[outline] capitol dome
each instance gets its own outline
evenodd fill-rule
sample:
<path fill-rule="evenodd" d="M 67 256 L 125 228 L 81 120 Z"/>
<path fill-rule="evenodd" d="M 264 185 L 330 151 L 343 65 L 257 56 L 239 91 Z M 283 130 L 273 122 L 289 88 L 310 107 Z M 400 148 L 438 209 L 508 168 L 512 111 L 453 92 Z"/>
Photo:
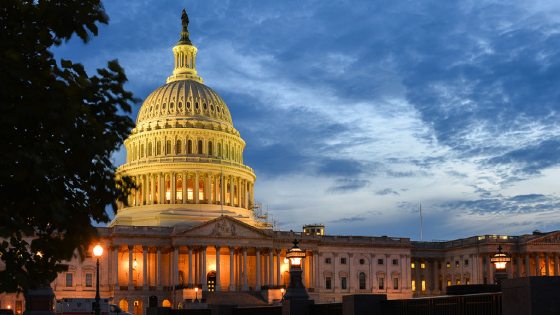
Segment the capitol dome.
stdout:
<path fill-rule="evenodd" d="M 149 226 L 193 226 L 213 219 L 222 215 L 228 215 L 253 226 L 264 227 L 253 212 L 253 190 L 256 177 L 252 169 L 243 164 L 243 151 L 246 144 L 234 127 L 229 109 L 221 97 L 213 90 L 204 84 L 202 78 L 197 75 L 195 62 L 197 50 L 188 37 L 187 25 L 183 25 L 180 42 L 173 49 L 175 68 L 165 84 L 150 94 L 141 106 L 136 121 L 136 126 L 124 143 L 127 153 L 127 162 L 116 170 L 117 177 L 130 177 L 136 185 L 129 196 L 128 205 L 118 202 L 118 212 L 110 225 Z"/>

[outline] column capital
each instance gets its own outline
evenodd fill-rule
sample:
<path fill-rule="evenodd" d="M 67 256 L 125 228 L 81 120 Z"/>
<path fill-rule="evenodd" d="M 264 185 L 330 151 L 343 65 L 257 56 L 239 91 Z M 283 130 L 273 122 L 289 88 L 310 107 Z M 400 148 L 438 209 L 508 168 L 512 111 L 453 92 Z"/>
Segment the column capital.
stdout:
<path fill-rule="evenodd" d="M 256 251 L 260 253 L 261 247 L 255 247 Z"/>
<path fill-rule="evenodd" d="M 338 252 L 333 252 L 333 256 L 336 257 L 338 257 L 339 252 L 338 254 Z"/>
<path fill-rule="evenodd" d="M 318 250 L 313 250 L 313 255 L 319 255 L 320 254 Z"/>
<path fill-rule="evenodd" d="M 157 251 L 161 252 L 163 246 L 159 245 L 156 246 Z"/>
<path fill-rule="evenodd" d="M 222 246 L 218 245 L 213 246 L 215 247 L 216 251 L 219 251 L 220 250 Z"/>
<path fill-rule="evenodd" d="M 231 251 L 235 250 L 235 246 L 228 246 L 229 250 Z"/>
<path fill-rule="evenodd" d="M 117 250 L 118 252 L 119 246 L 117 245 L 112 245 L 111 244 L 110 249 L 114 251 L 115 250 Z"/>
<path fill-rule="evenodd" d="M 129 250 L 133 250 L 134 249 L 134 245 L 129 245 L 127 246 Z"/>
<path fill-rule="evenodd" d="M 243 246 L 245 247 L 242 247 L 244 253 L 247 252 L 248 248 L 249 247 Z"/>
<path fill-rule="evenodd" d="M 349 258 L 353 258 L 355 254 L 353 253 L 348 253 L 349 257 Z"/>
<path fill-rule="evenodd" d="M 187 249 L 190 251 L 192 251 L 194 247 L 194 245 L 187 245 Z"/>
<path fill-rule="evenodd" d="M 208 246 L 204 245 L 200 247 L 202 248 L 201 249 L 204 251 L 206 251 L 207 247 Z"/>
<path fill-rule="evenodd" d="M 376 253 L 375 255 L 375 253 L 370 253 L 370 255 L 372 259 L 375 258 Z"/>
<path fill-rule="evenodd" d="M 142 245 L 142 249 L 145 251 L 147 251 L 149 247 L 148 245 Z"/>

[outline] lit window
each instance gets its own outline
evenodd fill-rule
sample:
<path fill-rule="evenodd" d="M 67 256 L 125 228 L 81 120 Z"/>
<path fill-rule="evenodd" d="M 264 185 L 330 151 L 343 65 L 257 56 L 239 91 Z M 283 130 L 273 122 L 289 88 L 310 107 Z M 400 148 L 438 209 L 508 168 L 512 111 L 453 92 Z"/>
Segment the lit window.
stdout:
<path fill-rule="evenodd" d="M 422 291 L 425 291 L 426 289 L 425 284 L 426 286 L 426 284 L 425 280 L 422 280 L 421 283 L 422 287 Z"/>
<path fill-rule="evenodd" d="M 464 279 L 466 280 L 466 285 L 470 285 L 470 279 L 468 278 Z"/>
<path fill-rule="evenodd" d="M 93 274 L 91 273 L 87 273 L 86 276 L 86 287 L 93 287 Z"/>
<path fill-rule="evenodd" d="M 413 261 L 411 264 L 411 268 L 414 269 L 415 269 L 415 264 Z"/>
<path fill-rule="evenodd" d="M 398 285 L 398 278 L 394 278 L 393 281 L 394 279 L 394 290 L 398 290 L 399 286 Z"/>
<path fill-rule="evenodd" d="M 73 274 L 71 273 L 66 273 L 66 287 L 72 287 L 73 285 Z"/>
<path fill-rule="evenodd" d="M 416 281 L 414 280 L 412 280 L 412 291 L 416 292 L 414 291 L 416 291 Z"/>
<path fill-rule="evenodd" d="M 455 264 L 456 267 L 459 267 L 460 266 L 459 261 L 456 261 Z"/>
<path fill-rule="evenodd" d="M 447 262 L 446 265 L 447 268 L 450 268 L 451 265 L 450 262 Z"/>
<path fill-rule="evenodd" d="M 421 263 L 421 269 L 425 269 L 425 263 Z"/>
<path fill-rule="evenodd" d="M 451 280 L 447 280 L 447 286 L 451 286 Z"/>

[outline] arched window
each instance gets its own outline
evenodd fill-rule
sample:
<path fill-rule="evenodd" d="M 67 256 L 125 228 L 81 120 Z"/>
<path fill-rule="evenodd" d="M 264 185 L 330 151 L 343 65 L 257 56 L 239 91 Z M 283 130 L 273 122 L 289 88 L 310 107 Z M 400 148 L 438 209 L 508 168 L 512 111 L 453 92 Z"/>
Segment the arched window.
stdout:
<path fill-rule="evenodd" d="M 151 141 L 148 145 L 148 156 L 152 156 L 152 144 Z"/>
<path fill-rule="evenodd" d="M 133 161 L 137 159 L 137 145 L 135 145 L 133 146 L 132 159 Z"/>
<path fill-rule="evenodd" d="M 199 181 L 199 202 L 203 201 L 204 199 L 205 187 L 204 182 L 201 178 Z"/>
<path fill-rule="evenodd" d="M 182 152 L 182 142 L 181 140 L 177 140 L 176 147 L 177 154 L 181 154 Z"/>
<path fill-rule="evenodd" d="M 128 312 L 128 302 L 125 300 L 121 300 L 119 304 L 120 309 L 125 312 Z"/>
<path fill-rule="evenodd" d="M 157 155 L 161 155 L 161 141 L 157 141 L 156 149 L 156 153 Z"/>
<path fill-rule="evenodd" d="M 203 142 L 204 141 L 200 140 L 198 142 L 198 154 L 203 154 Z"/>
<path fill-rule="evenodd" d="M 171 140 L 167 140 L 166 143 L 166 153 L 167 155 L 171 154 Z"/>
<path fill-rule="evenodd" d="M 361 290 L 365 290 L 366 288 L 366 276 L 364 272 L 360 272 L 359 275 L 359 289 Z"/>
<path fill-rule="evenodd" d="M 208 155 L 212 156 L 213 154 L 213 152 L 212 141 L 209 141 L 208 146 Z"/>
<path fill-rule="evenodd" d="M 171 197 L 170 181 L 168 178 L 166 181 L 166 193 L 165 195 L 166 203 L 170 203 Z"/>
<path fill-rule="evenodd" d="M 193 191 L 194 191 L 193 180 L 191 179 L 190 178 L 187 182 L 187 200 L 192 202 L 194 200 L 194 196 Z"/>
<path fill-rule="evenodd" d="M 218 143 L 217 148 L 217 156 L 220 157 L 221 157 L 221 145 L 222 144 Z"/>
<path fill-rule="evenodd" d="M 187 151 L 188 154 L 192 154 L 193 149 L 192 140 L 188 140 Z"/>
<path fill-rule="evenodd" d="M 176 201 L 179 201 L 181 204 L 183 200 L 182 189 L 182 180 L 180 179 L 179 178 L 176 182 Z"/>
<path fill-rule="evenodd" d="M 162 303 L 162 307 L 171 307 L 171 304 L 169 300 L 164 300 Z M 121 308 L 122 310 L 122 307 Z M 124 309 L 123 310 L 124 312 Z"/>
<path fill-rule="evenodd" d="M 238 186 L 236 185 L 234 185 L 234 191 L 233 204 L 236 206 L 238 206 L 238 202 L 239 202 L 237 197 L 238 195 Z"/>

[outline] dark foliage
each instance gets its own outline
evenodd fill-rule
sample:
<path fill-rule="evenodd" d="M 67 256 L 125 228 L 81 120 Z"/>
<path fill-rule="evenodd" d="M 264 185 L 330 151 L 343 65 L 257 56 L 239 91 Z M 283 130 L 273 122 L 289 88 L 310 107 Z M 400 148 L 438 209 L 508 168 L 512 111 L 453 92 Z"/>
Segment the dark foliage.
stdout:
<path fill-rule="evenodd" d="M 18 292 L 55 279 L 58 272 L 65 270 L 64 260 L 70 260 L 77 252 L 84 258 L 84 249 L 96 239 L 97 233 L 91 222 L 109 222 L 109 217 L 105 209 L 110 203 L 116 211 L 115 199 L 125 201 L 125 195 L 131 185 L 128 179 L 114 181 L 115 169 L 109 155 L 119 148 L 133 126 L 133 121 L 123 113 L 131 113 L 130 103 L 138 101 L 123 86 L 127 79 L 117 61 L 109 61 L 107 69 L 98 69 L 97 75 L 88 77 L 82 65 L 66 60 L 57 61 L 47 49 L 70 39 L 74 34 L 87 43 L 91 35 L 97 36 L 97 23 L 107 24 L 108 20 L 100 0 L 77 1 L 71 0 L 45 1 L 1 0 L 0 5 L 0 207 L 0 253 L 5 269 L 0 271 L 0 292 Z"/>

